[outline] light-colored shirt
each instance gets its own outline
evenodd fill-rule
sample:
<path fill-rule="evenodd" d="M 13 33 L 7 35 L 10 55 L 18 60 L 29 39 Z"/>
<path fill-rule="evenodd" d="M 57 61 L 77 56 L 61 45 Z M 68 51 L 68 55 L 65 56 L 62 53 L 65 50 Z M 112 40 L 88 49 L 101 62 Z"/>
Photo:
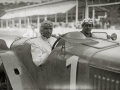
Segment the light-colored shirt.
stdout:
<path fill-rule="evenodd" d="M 52 37 L 51 37 L 48 39 L 42 36 L 38 37 L 34 39 L 32 39 L 26 43 L 30 43 L 31 45 L 31 51 L 33 62 L 34 62 L 36 66 L 38 66 L 44 63 L 51 52 L 51 49 L 53 45 L 56 40 L 56 38 Z"/>

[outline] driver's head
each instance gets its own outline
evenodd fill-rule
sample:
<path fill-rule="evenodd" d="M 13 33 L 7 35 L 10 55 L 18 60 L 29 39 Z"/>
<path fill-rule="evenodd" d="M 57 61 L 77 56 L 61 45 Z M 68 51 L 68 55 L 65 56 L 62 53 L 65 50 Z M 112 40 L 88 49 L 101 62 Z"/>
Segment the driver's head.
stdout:
<path fill-rule="evenodd" d="M 87 32 L 90 32 L 93 27 L 93 21 L 90 19 L 84 19 L 82 25 L 83 30 Z"/>
<path fill-rule="evenodd" d="M 46 39 L 50 38 L 51 34 L 52 36 L 53 27 L 53 23 L 51 21 L 47 20 L 46 20 L 42 22 L 40 28 L 40 32 L 42 36 L 48 38 Z"/>

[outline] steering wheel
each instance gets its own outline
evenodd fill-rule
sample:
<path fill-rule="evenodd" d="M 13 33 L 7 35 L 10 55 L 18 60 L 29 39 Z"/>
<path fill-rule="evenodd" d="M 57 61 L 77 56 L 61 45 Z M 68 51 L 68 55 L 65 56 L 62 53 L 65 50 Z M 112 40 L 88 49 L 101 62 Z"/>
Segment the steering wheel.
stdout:
<path fill-rule="evenodd" d="M 55 42 L 52 47 L 52 51 L 53 50 L 58 42 L 61 38 L 62 37 L 64 37 L 66 35 L 67 38 L 75 37 L 72 39 L 86 39 L 86 36 L 82 33 L 77 31 L 75 32 L 69 32 L 60 36 Z"/>
<path fill-rule="evenodd" d="M 56 45 L 59 41 L 61 38 L 59 37 L 55 42 L 52 47 L 52 51 L 54 49 Z M 66 35 L 67 34 L 63 34 L 63 35 L 60 36 L 62 37 Z"/>

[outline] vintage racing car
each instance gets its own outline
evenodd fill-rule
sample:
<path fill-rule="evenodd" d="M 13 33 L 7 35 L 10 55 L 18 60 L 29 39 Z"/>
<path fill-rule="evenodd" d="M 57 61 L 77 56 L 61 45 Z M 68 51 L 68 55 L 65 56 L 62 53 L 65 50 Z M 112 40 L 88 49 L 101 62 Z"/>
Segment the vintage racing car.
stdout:
<path fill-rule="evenodd" d="M 70 32 L 66 34 L 59 37 L 54 44 L 52 48 L 52 51 L 46 61 L 43 65 L 37 67 L 32 60 L 32 57 L 30 52 L 31 46 L 31 45 L 27 43 L 31 38 L 30 39 L 26 38 L 20 38 L 14 41 L 11 45 L 10 49 L 6 46 L 4 41 L 2 39 L 0 42 L 0 58 L 2 62 L 1 66 L 4 70 L 6 76 L 5 80 L 1 81 L 1 86 L 3 82 L 6 82 L 6 89 L 9 90 L 120 90 L 120 47 L 119 43 L 116 42 L 111 40 L 111 37 L 114 41 L 117 37 L 114 33 L 112 36 L 109 36 L 105 33 L 92 33 L 93 37 L 87 38 L 80 32 L 75 31 L 77 32 Z M 101 38 L 98 37 L 98 35 L 101 35 Z"/>

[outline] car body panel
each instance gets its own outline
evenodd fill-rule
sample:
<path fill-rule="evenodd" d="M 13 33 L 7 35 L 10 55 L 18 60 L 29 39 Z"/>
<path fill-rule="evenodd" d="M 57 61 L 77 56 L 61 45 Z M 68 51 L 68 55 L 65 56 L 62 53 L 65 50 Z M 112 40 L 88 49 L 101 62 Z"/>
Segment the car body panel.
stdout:
<path fill-rule="evenodd" d="M 7 51 L 3 53 L 0 53 L 1 59 L 3 63 L 4 67 L 10 82 L 13 89 L 14 90 L 24 90 L 29 89 L 27 90 L 32 89 L 38 90 L 37 86 L 35 84 L 32 80 L 32 77 L 31 79 L 26 69 L 19 59 L 18 58 L 14 53 L 15 52 L 9 51 Z"/>
<path fill-rule="evenodd" d="M 93 58 L 92 58 L 90 63 L 93 65 L 107 69 L 108 69 L 114 72 L 116 71 L 118 73 L 119 72 L 120 74 L 120 57 L 119 53 L 120 49 L 120 46 L 116 46 L 116 47 L 106 50 L 100 52 L 94 55 Z"/>
<path fill-rule="evenodd" d="M 95 90 L 101 90 L 101 88 L 109 88 L 106 90 L 109 90 L 114 87 L 114 89 L 112 90 L 119 90 L 120 88 L 120 75 L 119 77 L 120 67 L 119 62 L 120 58 L 119 51 L 120 51 L 120 47 L 119 43 L 103 39 L 91 38 L 86 38 L 79 32 L 71 32 L 62 37 L 61 38 L 48 57 L 45 63 L 37 67 L 34 63 L 32 59 L 30 49 L 31 51 L 31 45 L 26 43 L 24 43 L 27 39 L 22 40 L 22 38 L 19 42 L 24 41 L 21 46 L 17 40 L 17 44 L 13 42 L 13 45 L 11 49 L 15 53 L 8 51 L 9 52 L 2 54 L 1 52 L 1 58 L 5 67 L 6 71 L 11 82 L 15 82 L 11 83 L 14 87 L 14 85 L 17 80 L 20 81 L 21 90 L 25 90 L 21 88 L 25 87 L 30 88 L 36 88 L 40 90 L 84 90 L 93 90 L 95 87 Z M 12 80 L 11 72 L 13 74 L 7 65 L 8 63 L 11 69 L 16 68 L 20 69 L 24 76 L 23 77 L 19 77 L 13 78 L 16 80 Z M 114 80 L 115 84 L 112 84 Z M 36 87 L 34 85 L 35 83 Z M 27 83 L 29 84 L 24 84 Z"/>

